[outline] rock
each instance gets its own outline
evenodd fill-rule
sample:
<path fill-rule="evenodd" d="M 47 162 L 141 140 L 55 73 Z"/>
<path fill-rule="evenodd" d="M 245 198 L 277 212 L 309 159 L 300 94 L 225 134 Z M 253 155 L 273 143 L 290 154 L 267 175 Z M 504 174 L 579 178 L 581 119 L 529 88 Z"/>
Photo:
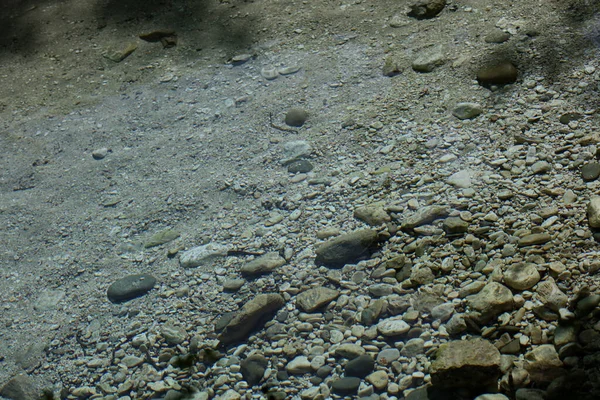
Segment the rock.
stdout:
<path fill-rule="evenodd" d="M 411 269 L 411 273 L 410 277 L 411 287 L 428 284 L 432 282 L 435 278 L 432 269 L 425 265 L 416 265 Z"/>
<path fill-rule="evenodd" d="M 299 66 L 287 66 L 283 67 L 279 67 L 277 70 L 280 75 L 291 75 L 301 70 L 301 67 Z"/>
<path fill-rule="evenodd" d="M 162 29 L 151 31 L 144 33 L 140 34 L 139 37 L 141 39 L 148 42 L 159 42 L 164 38 L 172 36 L 176 36 L 176 34 L 174 30 L 166 29 Z"/>
<path fill-rule="evenodd" d="M 276 79 L 279 75 L 277 68 L 271 68 L 263 67 L 260 72 L 261 76 L 267 80 L 272 80 Z"/>
<path fill-rule="evenodd" d="M 483 111 L 482 107 L 478 103 L 474 103 L 465 102 L 457 104 L 452 112 L 454 116 L 461 120 L 472 119 L 480 115 Z"/>
<path fill-rule="evenodd" d="M 145 248 L 149 248 L 161 245 L 167 243 L 176 239 L 180 237 L 180 233 L 172 229 L 165 229 L 151 236 L 148 240 L 144 245 Z"/>
<path fill-rule="evenodd" d="M 246 53 L 244 54 L 240 54 L 232 57 L 230 61 L 232 65 L 237 66 L 237 65 L 241 65 L 245 63 L 254 57 L 252 54 L 248 54 Z"/>
<path fill-rule="evenodd" d="M 459 217 L 448 217 L 443 222 L 442 226 L 445 232 L 449 235 L 455 235 L 465 233 L 467 232 L 469 225 L 466 221 L 463 220 Z"/>
<path fill-rule="evenodd" d="M 56 309 L 58 305 L 64 298 L 67 293 L 63 290 L 55 290 L 49 289 L 42 292 L 35 302 L 33 308 L 38 311 L 46 311 Z"/>
<path fill-rule="evenodd" d="M 582 178 L 583 180 L 587 182 L 595 180 L 600 176 L 600 163 L 596 162 L 591 162 L 584 165 L 581 170 Z"/>
<path fill-rule="evenodd" d="M 526 236 L 519 238 L 518 246 L 521 247 L 544 244 L 550 241 L 553 238 L 549 234 L 545 233 L 536 233 L 534 234 L 526 235 Z"/>
<path fill-rule="evenodd" d="M 238 278 L 235 278 L 231 279 L 226 279 L 223 283 L 223 289 L 228 292 L 235 292 L 239 290 L 246 282 L 244 279 Z"/>
<path fill-rule="evenodd" d="M 170 324 L 165 324 L 160 327 L 160 332 L 162 336 L 168 344 L 176 345 L 183 343 L 187 336 L 186 330 L 182 327 L 177 327 Z"/>
<path fill-rule="evenodd" d="M 438 305 L 433 308 L 431 312 L 431 316 L 434 320 L 438 320 L 442 322 L 446 321 L 451 317 L 454 312 L 454 303 L 444 303 Z"/>
<path fill-rule="evenodd" d="M 364 354 L 347 362 L 344 371 L 346 376 L 353 377 L 364 378 L 368 375 L 373 371 L 375 366 L 375 362 L 371 356 Z"/>
<path fill-rule="evenodd" d="M 443 53 L 443 47 L 440 45 L 430 49 L 426 50 L 418 54 L 416 59 L 412 63 L 412 69 L 417 72 L 427 73 L 432 71 L 436 68 L 444 64 L 446 60 L 445 59 Z"/>
<path fill-rule="evenodd" d="M 92 157 L 96 160 L 100 160 L 105 158 L 109 152 L 110 150 L 107 148 L 105 147 L 94 150 L 92 153 Z"/>
<path fill-rule="evenodd" d="M 312 312 L 328 304 L 339 296 L 339 291 L 325 287 L 314 287 L 316 288 L 309 289 L 299 294 L 296 299 L 296 304 L 298 308 L 305 312 Z"/>
<path fill-rule="evenodd" d="M 375 205 L 367 205 L 369 206 L 358 207 L 354 212 L 354 217 L 372 226 L 378 226 L 391 221 L 391 218 L 384 209 L 383 207 Z"/>
<path fill-rule="evenodd" d="M 525 355 L 524 367 L 529 374 L 531 380 L 536 383 L 548 383 L 565 373 L 562 362 L 559 357 L 553 345 L 549 344 L 545 344 L 537 347 Z"/>
<path fill-rule="evenodd" d="M 286 142 L 283 147 L 284 158 L 280 161 L 282 165 L 288 165 L 305 157 L 310 156 L 312 152 L 312 148 L 308 142 L 303 140 L 297 140 L 295 141 Z"/>
<path fill-rule="evenodd" d="M 428 19 L 433 18 L 439 14 L 442 11 L 446 4 L 446 0 L 419 0 L 411 5 L 411 9 L 408 16 L 418 19 Z"/>
<path fill-rule="evenodd" d="M 343 396 L 347 396 L 354 395 L 357 393 L 359 386 L 361 382 L 361 379 L 356 377 L 345 377 L 333 381 L 331 388 L 332 392 L 338 395 Z"/>
<path fill-rule="evenodd" d="M 376 390 L 380 391 L 386 388 L 389 382 L 388 377 L 386 371 L 380 370 L 372 373 L 366 377 L 366 381 L 370 383 L 374 386 Z"/>
<path fill-rule="evenodd" d="M 424 350 L 424 345 L 425 341 L 420 338 L 413 338 L 406 342 L 400 353 L 402 356 L 409 357 L 415 357 L 418 355 L 423 354 Z"/>
<path fill-rule="evenodd" d="M 366 326 L 370 326 L 374 324 L 379 318 L 385 306 L 385 301 L 378 299 L 372 303 L 367 307 L 360 313 L 360 320 L 362 324 Z"/>
<path fill-rule="evenodd" d="M 392 362 L 397 360 L 400 356 L 400 352 L 398 349 L 394 348 L 389 348 L 383 350 L 379 352 L 376 358 L 378 364 L 386 366 L 391 364 Z"/>
<path fill-rule="evenodd" d="M 586 316 L 597 308 L 600 303 L 600 295 L 595 294 L 591 294 L 582 298 L 577 301 L 576 311 L 578 316 Z"/>
<path fill-rule="evenodd" d="M 512 63 L 508 61 L 502 61 L 488 66 L 482 67 L 477 73 L 477 79 L 480 85 L 484 86 L 491 85 L 509 84 L 515 82 L 518 75 L 518 71 Z"/>
<path fill-rule="evenodd" d="M 180 265 L 184 268 L 190 268 L 208 264 L 214 262 L 214 261 L 227 255 L 229 250 L 229 247 L 223 245 L 212 243 L 208 243 L 208 244 L 196 247 L 184 252 L 180 256 Z"/>
<path fill-rule="evenodd" d="M 600 228 L 600 196 L 595 196 L 590 199 L 587 209 L 587 214 L 588 222 L 591 228 Z"/>
<path fill-rule="evenodd" d="M 411 230 L 419 226 L 423 225 L 428 224 L 438 219 L 447 217 L 450 211 L 448 207 L 442 206 L 436 206 L 435 205 L 421 208 L 415 213 L 404 220 L 402 224 L 402 230 Z"/>
<path fill-rule="evenodd" d="M 256 326 L 266 318 L 271 316 L 285 304 L 284 298 L 278 294 L 258 294 L 257 296 L 245 303 L 229 322 L 219 336 L 219 340 L 225 345 L 239 341 L 247 337 Z"/>
<path fill-rule="evenodd" d="M 469 188 L 471 185 L 471 173 L 466 170 L 462 170 L 453 174 L 448 178 L 447 183 L 453 186 L 460 188 Z"/>
<path fill-rule="evenodd" d="M 508 288 L 501 284 L 496 282 L 489 282 L 478 294 L 467 297 L 467 303 L 470 308 L 480 313 L 480 315 L 477 319 L 482 323 L 487 322 L 499 314 L 506 311 L 511 311 L 514 305 L 512 292 Z"/>
<path fill-rule="evenodd" d="M 36 386 L 33 379 L 24 373 L 15 376 L 8 380 L 0 390 L 0 396 L 7 399 L 16 400 L 37 400 L 42 398 L 42 392 Z"/>
<path fill-rule="evenodd" d="M 130 300 L 145 294 L 155 286 L 156 282 L 156 278 L 149 274 L 136 274 L 134 275 L 130 275 L 116 281 L 110 285 L 107 291 L 107 296 L 110 301 L 114 303 L 118 303 Z"/>
<path fill-rule="evenodd" d="M 356 344 L 348 343 L 344 343 L 335 349 L 335 356 L 340 357 L 346 358 L 350 360 L 362 355 L 365 353 L 365 349 L 361 346 Z"/>
<path fill-rule="evenodd" d="M 532 172 L 535 174 L 541 174 L 549 172 L 552 168 L 551 164 L 546 161 L 536 161 L 531 167 Z"/>
<path fill-rule="evenodd" d="M 282 266 L 286 264 L 286 260 L 280 256 L 278 252 L 269 252 L 247 263 L 241 267 L 241 273 L 246 276 L 254 276 L 269 273 Z"/>
<path fill-rule="evenodd" d="M 504 273 L 504 281 L 510 288 L 518 290 L 526 290 L 531 288 L 538 283 L 541 277 L 534 263 L 516 263 L 511 265 L 510 265 Z"/>
<path fill-rule="evenodd" d="M 397 62 L 392 58 L 394 57 L 387 57 L 385 60 L 384 65 L 382 69 L 382 72 L 384 76 L 391 77 L 395 76 L 401 73 L 402 71 L 400 67 Z"/>
<path fill-rule="evenodd" d="M 452 341 L 441 345 L 436 354 L 436 359 L 432 362 L 429 370 L 434 387 L 445 389 L 459 388 L 476 390 L 489 387 L 497 387 L 498 379 L 501 374 L 500 365 L 501 359 L 500 354 L 494 345 L 482 339 Z"/>
<path fill-rule="evenodd" d="M 356 231 L 337 237 L 322 244 L 316 249 L 316 261 L 317 265 L 324 265 L 330 267 L 337 268 L 342 267 L 346 264 L 355 263 L 362 257 L 370 256 L 370 250 L 374 248 L 378 241 L 378 236 L 377 231 L 368 229 Z"/>
<path fill-rule="evenodd" d="M 458 335 L 467 330 L 467 325 L 463 314 L 454 314 L 450 319 L 445 326 L 447 331 L 449 335 Z"/>
<path fill-rule="evenodd" d="M 313 170 L 313 165 L 307 160 L 298 160 L 293 162 L 288 165 L 288 172 L 293 174 L 300 173 L 307 173 Z"/>
<path fill-rule="evenodd" d="M 134 52 L 137 48 L 137 43 L 133 42 L 126 45 L 120 49 L 107 49 L 103 54 L 104 57 L 116 63 L 120 62 Z"/>
<path fill-rule="evenodd" d="M 511 35 L 510 34 L 499 29 L 494 29 L 494 30 L 490 32 L 484 36 L 484 41 L 487 43 L 503 43 L 509 40 Z"/>
<path fill-rule="evenodd" d="M 308 114 L 305 110 L 296 108 L 291 108 L 286 114 L 285 119 L 285 123 L 289 126 L 296 127 L 302 127 L 308 118 Z"/>
<path fill-rule="evenodd" d="M 400 317 L 396 316 L 385 319 L 381 321 L 377 324 L 377 331 L 384 336 L 397 336 L 406 333 L 411 327 Z"/>
<path fill-rule="evenodd" d="M 286 365 L 286 371 L 291 374 L 302 374 L 312 372 L 311 363 L 306 356 L 297 356 Z"/>

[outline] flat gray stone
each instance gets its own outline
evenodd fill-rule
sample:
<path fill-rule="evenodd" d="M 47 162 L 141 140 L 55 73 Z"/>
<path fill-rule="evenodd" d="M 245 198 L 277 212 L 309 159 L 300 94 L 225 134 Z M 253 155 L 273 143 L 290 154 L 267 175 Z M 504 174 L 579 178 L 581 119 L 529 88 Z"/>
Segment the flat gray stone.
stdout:
<path fill-rule="evenodd" d="M 420 338 L 413 338 L 406 342 L 400 353 L 402 356 L 409 357 L 415 357 L 420 354 L 423 354 L 424 350 L 424 345 L 425 341 Z"/>
<path fill-rule="evenodd" d="M 400 317 L 391 317 L 381 321 L 377 324 L 377 328 L 380 334 L 384 336 L 397 336 L 406 333 L 410 328 L 407 322 Z"/>
<path fill-rule="evenodd" d="M 107 296 L 110 301 L 114 303 L 118 303 L 130 300 L 144 295 L 154 287 L 156 283 L 156 278 L 149 274 L 133 274 L 118 280 L 111 284 L 107 291 Z"/>
<path fill-rule="evenodd" d="M 329 267 L 338 268 L 342 267 L 346 264 L 355 263 L 362 257 L 370 255 L 370 251 L 375 247 L 378 241 L 378 236 L 377 231 L 369 229 L 365 229 L 356 231 L 337 237 L 322 244 L 316 250 L 316 257 L 315 262 L 319 265 L 324 265 Z"/>
<path fill-rule="evenodd" d="M 425 73 L 432 72 L 436 68 L 442 65 L 446 62 L 443 52 L 443 49 L 441 45 L 439 45 L 431 49 L 426 50 L 417 55 L 417 57 L 412 63 L 412 67 L 414 71 Z"/>
<path fill-rule="evenodd" d="M 532 172 L 535 174 L 541 174 L 549 172 L 552 168 L 550 164 L 546 161 L 536 161 L 531 167 Z"/>
<path fill-rule="evenodd" d="M 339 291 L 325 287 L 315 287 L 298 294 L 296 301 L 297 306 L 304 312 L 312 312 L 328 304 L 339 296 Z"/>
<path fill-rule="evenodd" d="M 419 226 L 423 225 L 428 224 L 438 219 L 445 218 L 447 217 L 450 211 L 448 207 L 442 206 L 433 205 L 431 206 L 423 207 L 413 214 L 405 219 L 402 224 L 402 230 L 411 230 Z"/>
<path fill-rule="evenodd" d="M 455 107 L 452 113 L 456 118 L 463 120 L 468 119 L 472 119 L 480 115 L 483 111 L 482 107 L 479 104 L 475 103 L 463 102 L 465 103 L 458 103 Z"/>
<path fill-rule="evenodd" d="M 581 170 L 582 178 L 585 181 L 592 181 L 597 179 L 600 175 L 600 163 L 595 162 L 591 162 L 583 166 Z"/>
<path fill-rule="evenodd" d="M 378 226 L 390 221 L 391 221 L 391 218 L 384 209 L 383 207 L 374 205 L 365 206 L 359 207 L 354 211 L 354 217 L 366 223 L 371 226 Z"/>
<path fill-rule="evenodd" d="M 540 245 L 548 242 L 553 238 L 549 234 L 545 233 L 534 233 L 536 234 L 531 234 L 520 238 L 518 244 L 519 247 L 523 247 L 535 245 Z"/>
<path fill-rule="evenodd" d="M 190 268 L 199 266 L 209 264 L 220 258 L 226 256 L 229 250 L 229 247 L 222 245 L 213 243 L 209 243 L 204 245 L 195 247 L 187 251 L 183 252 L 180 256 L 180 265 L 184 268 Z"/>
<path fill-rule="evenodd" d="M 453 174 L 448 178 L 447 183 L 458 188 L 468 188 L 472 185 L 471 178 L 471 174 L 468 170 L 463 170 L 457 172 Z"/>
<path fill-rule="evenodd" d="M 286 260 L 277 252 L 269 252 L 247 263 L 241 267 L 241 274 L 248 276 L 254 276 L 269 273 L 282 266 L 286 264 Z"/>
<path fill-rule="evenodd" d="M 592 228 L 600 228 L 600 196 L 595 196 L 590 199 L 587 209 L 587 214 L 589 226 Z"/>

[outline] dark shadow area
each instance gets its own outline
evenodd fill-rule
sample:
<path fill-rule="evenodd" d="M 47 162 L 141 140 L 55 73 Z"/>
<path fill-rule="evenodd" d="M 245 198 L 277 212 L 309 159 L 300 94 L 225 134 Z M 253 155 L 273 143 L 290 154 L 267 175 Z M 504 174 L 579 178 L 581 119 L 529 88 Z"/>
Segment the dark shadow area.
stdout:
<path fill-rule="evenodd" d="M 35 43 L 35 26 L 33 21 L 30 17 L 31 13 L 35 12 L 47 2 L 44 0 L 40 1 L 28 0 L 3 0 L 0 4 L 0 53 L 8 51 L 14 53 L 30 49 Z"/>

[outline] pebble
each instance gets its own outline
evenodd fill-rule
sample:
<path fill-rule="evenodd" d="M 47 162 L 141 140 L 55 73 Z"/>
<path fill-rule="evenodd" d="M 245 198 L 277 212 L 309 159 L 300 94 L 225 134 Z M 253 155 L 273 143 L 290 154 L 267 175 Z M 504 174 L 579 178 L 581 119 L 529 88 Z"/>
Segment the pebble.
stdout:
<path fill-rule="evenodd" d="M 155 277 L 149 274 L 134 274 L 120 279 L 111 284 L 107 290 L 107 296 L 110 301 L 114 303 L 119 303 L 130 300 L 143 295 L 150 291 L 155 285 L 157 281 Z"/>
<path fill-rule="evenodd" d="M 99 160 L 104 159 L 107 155 L 109 151 L 109 149 L 105 147 L 94 150 L 92 153 L 92 157 L 96 160 Z"/>
<path fill-rule="evenodd" d="M 476 103 L 470 103 L 467 102 L 463 103 L 458 103 L 453 110 L 452 113 L 455 117 L 461 120 L 472 119 L 480 115 L 483 111 L 482 107 Z"/>
<path fill-rule="evenodd" d="M 263 67 L 260 72 L 261 76 L 267 80 L 272 80 L 276 79 L 279 75 L 279 72 L 277 68 L 269 68 Z"/>
<path fill-rule="evenodd" d="M 288 126 L 295 127 L 302 127 L 308 118 L 308 114 L 305 110 L 297 108 L 291 108 L 286 114 L 285 118 L 285 122 Z"/>
<path fill-rule="evenodd" d="M 489 85 L 498 85 L 514 83 L 516 80 L 518 75 L 518 71 L 514 65 L 509 61 L 502 61 L 491 65 L 485 66 L 479 69 L 477 73 L 477 79 L 480 84 L 484 86 Z"/>
<path fill-rule="evenodd" d="M 387 336 L 397 336 L 406 333 L 411 327 L 400 317 L 392 317 L 381 321 L 377 324 L 377 328 L 380 334 Z"/>

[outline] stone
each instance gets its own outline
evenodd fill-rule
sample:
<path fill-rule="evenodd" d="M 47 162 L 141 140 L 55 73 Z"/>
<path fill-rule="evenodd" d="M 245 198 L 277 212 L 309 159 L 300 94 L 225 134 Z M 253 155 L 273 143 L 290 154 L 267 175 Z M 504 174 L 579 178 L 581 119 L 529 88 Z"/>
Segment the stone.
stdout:
<path fill-rule="evenodd" d="M 583 180 L 587 182 L 595 180 L 600 176 L 600 163 L 596 162 L 591 162 L 584 165 L 581 170 L 582 178 Z"/>
<path fill-rule="evenodd" d="M 42 392 L 37 388 L 33 379 L 25 373 L 22 373 L 14 376 L 5 383 L 0 390 L 0 396 L 7 399 L 16 400 L 37 400 L 42 398 Z"/>
<path fill-rule="evenodd" d="M 382 73 L 384 76 L 391 77 L 395 76 L 401 73 L 402 71 L 401 67 L 399 65 L 394 59 L 394 58 L 390 56 L 385 59 L 384 64 L 382 68 Z"/>
<path fill-rule="evenodd" d="M 453 174 L 447 179 L 447 183 L 455 187 L 464 189 L 470 187 L 472 183 L 471 180 L 471 173 L 466 170 L 462 170 Z"/>
<path fill-rule="evenodd" d="M 452 389 L 456 388 L 477 389 L 491 387 L 496 388 L 501 372 L 500 367 L 501 357 L 499 352 L 494 345 L 484 339 L 473 339 L 469 340 L 458 340 L 442 344 L 436 353 L 436 358 L 431 364 L 429 371 L 433 385 L 443 389 Z"/>
<path fill-rule="evenodd" d="M 246 280 L 239 278 L 234 278 L 230 279 L 226 279 L 223 283 L 223 290 L 227 292 L 235 292 L 239 290 L 246 282 Z"/>
<path fill-rule="evenodd" d="M 480 115 L 483 111 L 482 106 L 476 103 L 462 102 L 464 103 L 458 103 L 453 110 L 452 113 L 455 117 L 461 120 L 472 119 Z"/>
<path fill-rule="evenodd" d="M 385 319 L 381 321 L 377 324 L 377 331 L 384 336 L 397 336 L 406 333 L 411 327 L 400 317 L 396 316 Z"/>
<path fill-rule="evenodd" d="M 568 296 L 561 291 L 556 284 L 553 279 L 549 279 L 539 283 L 536 288 L 534 298 L 538 301 L 545 307 L 553 311 L 558 312 L 562 308 L 566 307 L 568 300 Z"/>
<path fill-rule="evenodd" d="M 367 376 L 365 380 L 370 383 L 374 386 L 376 390 L 380 391 L 386 388 L 389 382 L 389 380 L 386 372 L 382 370 L 379 370 L 374 372 Z"/>
<path fill-rule="evenodd" d="M 385 365 L 383 366 L 389 365 L 394 361 L 396 361 L 400 356 L 400 352 L 398 349 L 394 348 L 389 348 L 387 349 L 381 350 L 378 354 L 376 358 L 378 364 L 381 365 Z"/>
<path fill-rule="evenodd" d="M 357 393 L 359 386 L 361 382 L 361 379 L 356 377 L 345 377 L 333 381 L 331 388 L 332 392 L 338 395 L 345 396 L 355 395 Z"/>
<path fill-rule="evenodd" d="M 96 160 L 100 160 L 105 158 L 109 152 L 110 151 L 108 148 L 104 147 L 97 149 L 92 152 L 92 157 Z"/>
<path fill-rule="evenodd" d="M 469 223 L 465 221 L 458 217 L 447 217 L 443 222 L 442 226 L 445 232 L 449 235 L 457 235 L 468 232 Z"/>
<path fill-rule="evenodd" d="M 253 329 L 257 327 L 258 323 L 265 320 L 265 318 L 273 314 L 285 304 L 284 298 L 278 294 L 259 294 L 244 304 L 227 324 L 221 333 L 219 334 L 218 338 L 225 346 L 237 342 L 247 337 Z"/>
<path fill-rule="evenodd" d="M 532 172 L 535 174 L 541 174 L 549 172 L 552 169 L 551 164 L 546 161 L 536 161 L 531 167 Z"/>
<path fill-rule="evenodd" d="M 181 236 L 179 232 L 169 228 L 156 233 L 149 238 L 144 245 L 145 248 L 149 248 L 161 245 L 167 243 L 176 239 Z"/>
<path fill-rule="evenodd" d="M 411 230 L 416 227 L 431 223 L 438 219 L 445 218 L 448 216 L 450 211 L 448 207 L 442 206 L 430 206 L 424 207 L 420 209 L 412 215 L 406 218 L 402 223 L 402 230 Z"/>
<path fill-rule="evenodd" d="M 548 383 L 560 376 L 564 375 L 565 371 L 563 368 L 563 364 L 558 355 L 554 346 L 550 344 L 545 344 L 537 347 L 525 354 L 524 368 L 529 374 L 531 381 L 537 383 Z"/>
<path fill-rule="evenodd" d="M 142 296 L 151 290 L 156 285 L 156 278 L 149 274 L 135 274 L 127 276 L 116 281 L 110 285 L 107 291 L 107 296 L 110 301 L 114 303 L 120 303 Z"/>
<path fill-rule="evenodd" d="M 347 362 L 344 370 L 345 376 L 352 377 L 364 378 L 368 375 L 373 371 L 375 366 L 375 362 L 371 356 L 366 354 L 364 354 Z"/>
<path fill-rule="evenodd" d="M 380 299 L 373 302 L 360 313 L 360 322 L 366 326 L 370 326 L 374 324 L 379 318 L 383 311 L 385 306 L 385 302 Z"/>
<path fill-rule="evenodd" d="M 284 158 L 280 161 L 282 165 L 288 165 L 294 162 L 310 156 L 312 152 L 312 147 L 307 141 L 303 140 L 296 140 L 284 143 L 283 148 L 283 152 Z"/>
<path fill-rule="evenodd" d="M 518 246 L 521 247 L 544 244 L 550 241 L 553 238 L 549 234 L 545 233 L 536 233 L 534 234 L 530 234 L 523 237 L 519 238 Z"/>
<path fill-rule="evenodd" d="M 378 236 L 377 231 L 369 229 L 355 231 L 344 235 L 339 236 L 320 245 L 316 250 L 316 257 L 315 261 L 317 265 L 322 265 L 335 268 L 343 267 L 344 265 L 357 262 L 360 258 L 370 255 L 370 251 L 375 248 L 378 242 Z"/>
<path fill-rule="evenodd" d="M 288 110 L 285 117 L 285 123 L 289 126 L 296 127 L 302 127 L 308 118 L 308 114 L 305 110 L 297 108 L 293 108 Z"/>
<path fill-rule="evenodd" d="M 354 217 L 372 226 L 378 226 L 391 221 L 391 218 L 384 209 L 383 207 L 374 205 L 367 205 L 369 206 L 358 207 L 354 212 Z"/>
<path fill-rule="evenodd" d="M 166 37 L 175 36 L 176 34 L 174 30 L 166 29 L 158 29 L 160 30 L 156 30 L 143 33 L 139 35 L 139 38 L 145 41 L 150 42 L 159 42 Z"/>
<path fill-rule="evenodd" d="M 241 65 L 253 58 L 253 54 L 243 53 L 245 54 L 241 54 L 233 56 L 230 61 L 232 65 L 237 66 L 237 65 Z"/>
<path fill-rule="evenodd" d="M 288 165 L 288 172 L 293 174 L 300 173 L 307 173 L 313 170 L 314 166 L 307 160 L 296 160 L 298 161 L 294 161 Z"/>
<path fill-rule="evenodd" d="M 412 69 L 417 72 L 427 73 L 431 72 L 438 67 L 442 65 L 446 62 L 443 52 L 443 49 L 441 45 L 433 47 L 435 48 L 425 50 L 418 54 L 416 59 L 412 63 Z"/>
<path fill-rule="evenodd" d="M 137 43 L 131 42 L 118 49 L 108 49 L 103 52 L 103 56 L 108 59 L 116 63 L 121 62 L 131 54 L 137 49 Z"/>
<path fill-rule="evenodd" d="M 286 365 L 286 371 L 291 374 L 302 374 L 311 372 L 312 368 L 311 367 L 311 363 L 306 356 L 297 356 Z"/>
<path fill-rule="evenodd" d="M 468 306 L 480 314 L 476 319 L 483 323 L 487 322 L 501 313 L 507 311 L 511 311 L 514 305 L 512 292 L 505 286 L 496 282 L 490 282 L 478 293 L 476 295 L 468 296 L 467 301 Z"/>
<path fill-rule="evenodd" d="M 504 273 L 504 281 L 506 285 L 515 290 L 526 290 L 531 288 L 537 284 L 541 278 L 535 264 L 531 263 L 517 263 L 510 265 Z"/>
<path fill-rule="evenodd" d="M 413 338 L 406 342 L 400 353 L 402 356 L 409 357 L 415 357 L 418 355 L 423 354 L 424 350 L 424 345 L 425 341 L 420 338 Z"/>
<path fill-rule="evenodd" d="M 595 229 L 600 228 L 600 196 L 595 196 L 589 199 L 589 203 L 587 209 L 587 214 L 588 222 L 590 227 Z"/>
<path fill-rule="evenodd" d="M 408 14 L 408 16 L 418 19 L 428 19 L 433 18 L 439 14 L 444 8 L 446 4 L 446 0 L 419 0 L 410 6 L 411 10 Z"/>
<path fill-rule="evenodd" d="M 450 336 L 458 335 L 467 330 L 467 325 L 463 314 L 454 314 L 448 321 L 445 326 L 447 331 Z"/>
<path fill-rule="evenodd" d="M 277 252 L 269 252 L 243 265 L 240 270 L 242 275 L 249 276 L 255 276 L 269 273 L 282 266 L 286 264 L 286 260 Z"/>
<path fill-rule="evenodd" d="M 345 343 L 337 347 L 334 352 L 335 356 L 349 359 L 353 359 L 361 355 L 365 354 L 365 350 L 362 346 L 355 344 L 349 343 Z"/>
<path fill-rule="evenodd" d="M 510 34 L 499 29 L 494 29 L 494 30 L 488 33 L 484 36 L 484 41 L 487 43 L 503 43 L 509 40 L 511 35 Z"/>
<path fill-rule="evenodd" d="M 279 75 L 278 69 L 276 68 L 271 68 L 263 67 L 260 72 L 261 76 L 267 80 L 272 80 L 276 79 Z"/>
<path fill-rule="evenodd" d="M 434 320 L 438 320 L 444 322 L 450 318 L 454 312 L 454 303 L 444 303 L 436 306 L 431 310 L 431 316 Z"/>
<path fill-rule="evenodd" d="M 596 309 L 600 303 L 600 295 L 595 294 L 591 294 L 582 298 L 577 301 L 576 311 L 578 316 L 584 316 L 590 313 Z"/>
<path fill-rule="evenodd" d="M 506 396 L 505 395 L 498 393 L 494 393 L 496 394 L 483 394 L 478 396 L 473 400 L 511 400 Z"/>
<path fill-rule="evenodd" d="M 339 291 L 325 287 L 316 287 L 307 290 L 299 294 L 296 299 L 296 304 L 298 308 L 305 312 L 312 312 L 328 304 L 339 296 Z"/>
<path fill-rule="evenodd" d="M 477 73 L 477 80 L 481 86 L 509 84 L 517 81 L 518 71 L 514 65 L 509 61 L 502 61 L 480 68 Z"/>
<path fill-rule="evenodd" d="M 33 305 L 33 308 L 38 311 L 46 311 L 56 309 L 59 303 L 65 298 L 66 293 L 64 290 L 54 289 L 49 289 L 42 292 Z"/>
<path fill-rule="evenodd" d="M 220 258 L 225 257 L 228 253 L 230 247 L 214 243 L 209 243 L 204 245 L 196 247 L 182 253 L 179 258 L 180 264 L 183 268 L 191 268 L 209 264 Z"/>

